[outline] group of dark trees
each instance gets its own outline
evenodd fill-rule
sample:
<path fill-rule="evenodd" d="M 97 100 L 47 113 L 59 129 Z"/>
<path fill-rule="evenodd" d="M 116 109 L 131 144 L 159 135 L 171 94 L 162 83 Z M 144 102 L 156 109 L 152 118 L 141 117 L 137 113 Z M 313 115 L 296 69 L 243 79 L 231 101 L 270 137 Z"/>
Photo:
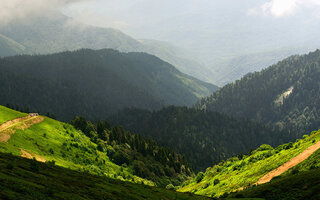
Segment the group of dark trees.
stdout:
<path fill-rule="evenodd" d="M 252 121 L 244 119 L 237 119 L 215 112 L 207 112 L 202 110 L 184 107 L 171 106 L 157 111 L 150 111 L 135 109 L 126 109 L 111 117 L 110 120 L 113 124 L 120 124 L 130 131 L 135 132 L 154 139 L 160 144 L 164 146 L 169 147 L 186 156 L 194 170 L 205 170 L 206 168 L 215 164 L 236 154 L 243 153 L 247 153 L 252 148 L 256 148 L 263 144 L 279 145 L 290 140 L 286 132 L 282 131 L 278 131 L 274 129 Z"/>
<path fill-rule="evenodd" d="M 218 88 L 210 84 L 197 80 L 178 71 L 171 65 L 154 56 L 143 53 L 122 53 L 111 49 L 97 50 L 92 50 L 84 49 L 72 52 L 66 52 L 49 55 L 21 56 L 8 57 L 0 59 L 0 104 L 4 105 L 9 104 L 18 105 L 23 108 L 27 107 L 31 110 L 37 110 L 43 113 L 49 112 L 57 116 L 58 119 L 69 121 L 76 115 L 81 115 L 85 116 L 89 119 L 95 120 L 104 119 L 106 115 L 127 107 L 134 107 L 151 110 L 159 109 L 166 105 L 192 105 L 197 101 L 199 96 L 206 96 Z"/>
<path fill-rule="evenodd" d="M 99 121 L 95 123 L 86 120 L 84 117 L 78 116 L 73 119 L 71 123 L 74 127 L 80 130 L 84 133 L 94 142 L 98 145 L 98 150 L 105 152 L 113 162 L 119 165 L 131 166 L 134 171 L 134 174 L 141 177 L 153 180 L 160 185 L 165 186 L 172 182 L 176 186 L 188 176 L 193 175 L 193 173 L 183 155 L 181 155 L 170 149 L 159 146 L 154 140 L 142 137 L 137 134 L 133 134 L 125 130 L 119 126 L 111 127 L 107 121 Z"/>
<path fill-rule="evenodd" d="M 248 74 L 240 80 L 227 85 L 209 97 L 201 100 L 197 107 L 209 111 L 217 111 L 235 117 L 243 117 L 257 121 L 266 124 L 274 125 L 280 129 L 288 130 L 292 139 L 294 139 L 319 128 L 320 123 L 320 50 L 316 51 L 302 56 L 293 56 L 259 72 Z M 292 93 L 282 100 L 282 102 L 277 101 L 289 88 L 293 88 Z"/>

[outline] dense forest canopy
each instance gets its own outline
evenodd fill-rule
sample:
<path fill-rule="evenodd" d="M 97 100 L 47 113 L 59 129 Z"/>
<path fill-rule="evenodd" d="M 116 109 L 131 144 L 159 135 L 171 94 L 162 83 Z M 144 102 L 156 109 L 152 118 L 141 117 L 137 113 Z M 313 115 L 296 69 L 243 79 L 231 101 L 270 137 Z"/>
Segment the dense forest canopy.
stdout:
<path fill-rule="evenodd" d="M 207 98 L 202 99 L 197 106 L 198 108 L 210 111 L 215 111 L 227 114 L 236 117 L 243 117 L 261 122 L 267 124 L 275 125 L 280 129 L 289 130 L 292 139 L 299 137 L 306 133 L 316 130 L 320 127 L 320 104 L 319 100 L 320 88 L 320 50 L 301 56 L 292 56 L 260 72 L 252 73 L 246 75 L 242 79 L 227 85 Z"/>
<path fill-rule="evenodd" d="M 169 147 L 185 155 L 195 170 L 203 170 L 233 155 L 243 153 L 247 153 L 250 149 L 255 148 L 265 143 L 273 145 L 278 145 L 288 140 L 287 133 L 277 131 L 258 123 L 249 120 L 232 118 L 225 115 L 214 112 L 206 112 L 201 110 L 184 107 L 179 107 L 171 106 L 154 112 L 136 109 L 127 109 L 109 118 L 113 124 L 119 124 L 131 131 L 142 134 L 144 136 L 152 137 L 162 145 Z"/>
<path fill-rule="evenodd" d="M 127 107 L 134 107 L 153 110 L 158 109 L 166 105 L 192 105 L 201 97 L 205 96 L 216 90 L 216 86 L 201 81 L 180 72 L 171 65 L 154 56 L 143 53 L 121 53 L 117 51 L 109 49 L 99 50 L 92 50 L 84 49 L 72 52 L 66 52 L 50 55 L 28 56 L 17 56 L 4 58 L 0 59 L 0 102 L 3 106 L 7 104 L 16 105 L 22 108 L 28 108 L 33 111 L 48 112 L 55 114 L 60 119 L 69 120 L 76 115 L 83 115 L 90 119 L 104 119 L 106 115 Z"/>

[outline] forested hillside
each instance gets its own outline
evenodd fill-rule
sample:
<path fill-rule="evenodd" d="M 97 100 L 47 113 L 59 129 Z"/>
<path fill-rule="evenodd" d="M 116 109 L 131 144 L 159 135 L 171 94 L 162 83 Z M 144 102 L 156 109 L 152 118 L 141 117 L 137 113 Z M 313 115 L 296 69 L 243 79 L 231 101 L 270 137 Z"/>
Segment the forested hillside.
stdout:
<path fill-rule="evenodd" d="M 185 50 L 178 48 L 173 45 L 159 41 L 143 40 L 138 40 L 116 29 L 110 28 L 104 28 L 92 26 L 85 24 L 66 16 L 59 12 L 50 11 L 40 17 L 36 17 L 17 20 L 1 26 L 0 33 L 0 57 L 24 54 L 48 54 L 62 52 L 67 50 L 72 51 L 84 48 L 94 49 L 95 50 L 109 48 L 125 52 L 143 52 L 154 55 L 171 64 L 184 73 L 188 74 L 206 81 L 210 80 L 206 74 L 210 73 L 210 70 L 202 64 L 190 53 Z M 3 44 L 3 38 L 5 38 L 5 44 Z"/>
<path fill-rule="evenodd" d="M 209 97 L 201 100 L 197 107 L 209 111 L 215 111 L 227 114 L 231 116 L 249 118 L 267 124 L 275 125 L 280 129 L 289 130 L 293 139 L 320 127 L 320 100 L 319 96 L 320 92 L 320 50 L 301 56 L 292 56 L 260 72 L 248 74 L 241 79 L 231 84 L 227 85 L 220 90 Z"/>
<path fill-rule="evenodd" d="M 288 141 L 287 133 L 275 131 L 263 125 L 252 121 L 241 119 L 236 119 L 214 112 L 207 112 L 191 108 L 170 106 L 159 111 L 152 112 L 143 110 L 133 109 L 127 109 L 110 118 L 113 123 L 118 125 L 122 125 L 128 130 L 139 133 L 145 136 L 152 137 L 162 145 L 172 148 L 185 155 L 194 169 L 199 170 L 203 170 L 210 166 L 236 154 L 247 153 L 251 148 L 256 148 L 262 144 L 267 143 L 274 145 L 278 145 Z"/>
<path fill-rule="evenodd" d="M 81 115 L 85 116 L 89 119 L 103 119 L 108 115 L 121 109 L 128 107 L 134 107 L 148 109 L 152 110 L 161 108 L 165 105 L 191 105 L 196 102 L 199 98 L 206 96 L 217 89 L 215 86 L 198 80 L 180 72 L 171 65 L 154 56 L 143 53 L 121 53 L 116 50 L 80 50 L 73 52 L 67 52 L 50 55 L 38 56 L 17 56 L 4 58 L 0 59 L 0 103 L 3 105 L 9 104 L 23 108 L 27 108 L 32 111 L 49 112 L 55 115 L 60 119 L 69 120 L 76 115 Z"/>

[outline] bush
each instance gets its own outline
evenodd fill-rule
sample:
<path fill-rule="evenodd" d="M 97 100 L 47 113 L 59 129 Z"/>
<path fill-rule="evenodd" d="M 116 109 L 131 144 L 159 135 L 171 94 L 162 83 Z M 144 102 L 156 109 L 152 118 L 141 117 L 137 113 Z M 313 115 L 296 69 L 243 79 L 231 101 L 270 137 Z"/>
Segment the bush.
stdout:
<path fill-rule="evenodd" d="M 168 184 L 166 187 L 167 190 L 175 190 L 175 186 L 172 184 Z"/>
<path fill-rule="evenodd" d="M 220 183 L 220 180 L 219 179 L 215 179 L 214 181 L 214 185 L 216 185 Z"/>
<path fill-rule="evenodd" d="M 199 172 L 196 177 L 196 179 L 195 179 L 197 183 L 201 182 L 204 177 L 204 176 L 203 172 Z"/>

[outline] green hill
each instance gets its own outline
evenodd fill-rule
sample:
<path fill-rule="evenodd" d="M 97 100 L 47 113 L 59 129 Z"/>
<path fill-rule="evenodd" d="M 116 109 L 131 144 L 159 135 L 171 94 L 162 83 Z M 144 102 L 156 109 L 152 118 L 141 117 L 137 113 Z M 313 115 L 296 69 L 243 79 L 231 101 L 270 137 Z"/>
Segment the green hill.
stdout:
<path fill-rule="evenodd" d="M 249 120 L 232 118 L 225 115 L 214 112 L 207 112 L 191 108 L 170 106 L 154 112 L 136 109 L 127 109 L 115 115 L 110 117 L 110 121 L 115 124 L 124 126 L 128 130 L 139 133 L 147 137 L 151 137 L 157 141 L 162 145 L 169 147 L 185 155 L 195 170 L 204 170 L 208 167 L 218 163 L 223 160 L 240 153 L 247 153 L 250 149 L 259 147 L 262 144 L 267 143 L 276 146 L 289 141 L 286 132 L 279 132 L 263 125 Z"/>
<path fill-rule="evenodd" d="M 22 117 L 27 116 L 27 114 L 16 111 L 13 110 L 0 105 L 0 125 L 7 121 L 8 121 L 18 118 Z"/>
<path fill-rule="evenodd" d="M 9 104 L 35 111 L 53 113 L 60 119 L 69 120 L 75 115 L 83 115 L 90 119 L 104 119 L 105 116 L 124 108 L 131 107 L 143 108 L 152 110 L 161 108 L 165 105 L 191 105 L 196 102 L 199 98 L 206 96 L 217 89 L 215 86 L 198 80 L 180 72 L 171 65 L 154 56 L 143 53 L 121 53 L 117 51 L 109 49 L 99 50 L 90 50 L 86 49 L 72 52 L 67 52 L 49 55 L 37 56 L 19 56 L 4 58 L 0 59 L 0 92 L 0 103 L 3 105 Z"/>
<path fill-rule="evenodd" d="M 197 108 L 224 113 L 233 116 L 251 119 L 267 124 L 275 125 L 280 129 L 290 130 L 292 139 L 296 139 L 306 133 L 316 130 L 320 127 L 319 106 L 320 83 L 318 78 L 320 74 L 320 50 L 301 56 L 292 56 L 278 63 L 259 72 L 248 74 L 241 79 L 220 89 L 218 92 L 213 93 L 210 97 L 202 99 Z"/>
<path fill-rule="evenodd" d="M 263 145 L 249 154 L 230 158 L 214 166 L 207 169 L 205 173 L 200 172 L 195 178 L 184 183 L 178 191 L 185 192 L 191 192 L 202 195 L 211 196 L 227 196 L 227 194 L 248 187 L 250 188 L 231 195 L 232 196 L 243 197 L 259 197 L 269 199 L 285 199 L 283 197 L 287 194 L 288 199 L 301 199 L 302 196 L 310 196 L 310 191 L 315 191 L 315 188 L 319 188 L 319 181 L 317 182 L 308 174 L 306 180 L 303 180 L 304 172 L 320 167 L 319 156 L 319 150 L 314 153 L 306 160 L 282 174 L 283 179 L 279 177 L 279 182 L 273 180 L 278 180 L 278 177 L 274 178 L 270 183 L 266 183 L 258 186 L 254 186 L 264 175 L 284 164 L 293 158 L 299 155 L 306 149 L 320 141 L 320 131 L 313 131 L 310 136 L 305 135 L 303 139 L 300 139 L 293 143 L 284 144 L 274 148 L 268 145 Z M 301 174 L 300 178 L 292 182 L 288 182 L 276 189 L 275 187 L 286 180 L 294 179 L 296 177 L 290 177 L 294 174 Z M 303 192 L 301 187 L 306 185 L 309 185 L 310 187 L 306 187 Z M 318 184 L 311 187 L 311 183 Z M 298 193 L 299 189 L 302 193 Z"/>
<path fill-rule="evenodd" d="M 24 117 L 19 121 L 16 120 L 11 123 L 1 124 L 0 129 L 0 152 L 9 153 L 18 156 L 29 158 L 35 157 L 38 161 L 45 162 L 54 162 L 56 165 L 97 175 L 133 182 L 143 182 L 149 185 L 156 185 L 164 187 L 169 184 L 178 185 L 189 176 L 193 174 L 182 155 L 178 154 L 171 150 L 160 146 L 152 140 L 144 138 L 126 131 L 119 127 L 110 127 L 107 122 L 99 122 L 97 125 L 86 121 L 80 117 L 74 118 L 73 123 L 77 128 L 82 127 L 84 132 L 73 127 L 72 125 L 57 121 L 44 116 L 27 117 L 23 114 L 0 106 L 0 115 L 4 122 L 10 120 L 16 117 Z"/>

